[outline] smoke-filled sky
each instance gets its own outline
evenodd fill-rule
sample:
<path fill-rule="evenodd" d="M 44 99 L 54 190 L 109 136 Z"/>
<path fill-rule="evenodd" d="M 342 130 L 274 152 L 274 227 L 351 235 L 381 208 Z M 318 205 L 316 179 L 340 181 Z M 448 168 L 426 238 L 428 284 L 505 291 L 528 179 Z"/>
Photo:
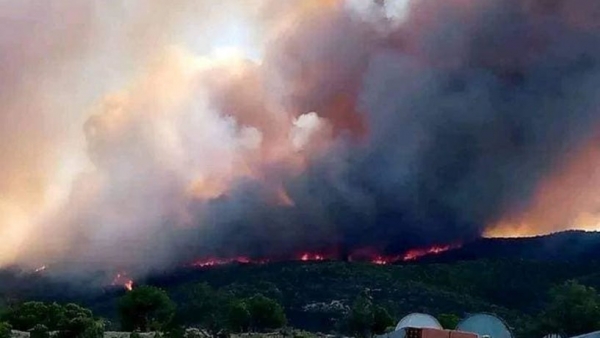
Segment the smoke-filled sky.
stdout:
<path fill-rule="evenodd" d="M 109 267 L 158 268 L 200 257 L 287 257 L 306 251 L 346 254 L 365 249 L 390 254 L 425 245 L 462 242 L 485 235 L 528 235 L 575 228 L 600 229 L 600 23 L 600 2 L 585 0 L 204 0 L 59 1 L 0 1 L 0 239 L 0 265 L 69 263 Z"/>

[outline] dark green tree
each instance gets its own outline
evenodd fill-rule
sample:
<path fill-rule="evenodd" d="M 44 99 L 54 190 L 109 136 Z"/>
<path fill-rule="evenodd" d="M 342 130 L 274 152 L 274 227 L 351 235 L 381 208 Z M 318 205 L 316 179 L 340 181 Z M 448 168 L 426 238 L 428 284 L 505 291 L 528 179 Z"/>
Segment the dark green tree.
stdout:
<path fill-rule="evenodd" d="M 205 335 L 216 336 L 228 332 L 244 332 L 248 330 L 249 324 L 249 313 L 245 303 L 235 296 L 231 290 L 224 291 L 214 289 L 206 283 L 201 283 L 190 287 L 186 287 L 183 296 L 184 301 L 178 308 L 178 312 L 184 323 L 199 328 Z"/>
<path fill-rule="evenodd" d="M 281 291 L 274 283 L 262 280 L 254 282 L 233 283 L 225 287 L 224 290 L 233 296 L 239 299 L 245 298 L 249 298 L 255 295 L 260 294 L 272 299 L 277 300 L 275 301 L 280 302 L 284 299 Z"/>
<path fill-rule="evenodd" d="M 358 337 L 370 337 L 374 334 L 381 334 L 385 333 L 387 329 L 395 324 L 393 319 L 385 308 L 382 307 L 373 303 L 373 300 L 367 291 L 363 291 L 358 295 L 353 304 L 347 318 L 347 328 L 350 333 Z"/>
<path fill-rule="evenodd" d="M 437 317 L 439 321 L 443 328 L 451 330 L 454 330 L 457 326 L 460 320 L 460 319 L 457 315 L 444 313 L 445 314 L 441 314 Z"/>
<path fill-rule="evenodd" d="M 373 315 L 373 322 L 371 328 L 371 332 L 375 334 L 382 334 L 386 332 L 387 328 L 393 326 L 395 323 L 392 317 L 385 308 L 374 304 Z"/>
<path fill-rule="evenodd" d="M 238 333 L 241 332 L 248 332 L 251 322 L 251 316 L 249 311 L 245 302 L 240 300 L 234 300 L 230 302 L 227 311 L 227 326 L 230 331 Z"/>
<path fill-rule="evenodd" d="M 196 326 L 201 328 L 211 335 L 215 335 L 225 327 L 225 320 L 223 312 L 223 308 L 226 302 L 224 296 L 205 283 L 200 283 L 192 286 L 186 289 L 184 295 L 185 301 L 178 310 L 181 318 L 185 324 Z"/>
<path fill-rule="evenodd" d="M 49 338 L 50 336 L 48 328 L 44 325 L 42 324 L 38 324 L 33 327 L 29 332 L 30 332 L 30 338 Z"/>
<path fill-rule="evenodd" d="M 56 329 L 64 335 L 71 337 L 89 337 L 101 331 L 100 335 L 102 335 L 104 331 L 104 322 L 99 320 L 94 319 L 92 311 L 76 304 L 71 303 L 61 306 L 55 303 L 53 303 L 48 305 L 49 316 L 50 320 L 48 324 L 52 325 L 52 330 Z"/>
<path fill-rule="evenodd" d="M 27 302 L 16 305 L 8 310 L 4 317 L 9 324 L 16 330 L 27 331 L 33 328 L 35 325 L 40 324 L 50 326 L 49 310 L 47 305 L 41 302 Z M 55 320 L 53 329 L 56 329 L 57 322 Z"/>
<path fill-rule="evenodd" d="M 371 328 L 374 322 L 374 316 L 372 299 L 367 292 L 361 292 L 354 301 L 347 319 L 348 330 L 352 334 L 358 337 L 369 337 L 372 335 Z"/>
<path fill-rule="evenodd" d="M 161 331 L 172 321 L 175 313 L 175 305 L 164 290 L 150 286 L 141 286 L 127 293 L 119 300 L 119 312 L 122 329 L 126 331 L 131 331 L 138 330 L 142 332 L 155 331 Z"/>
<path fill-rule="evenodd" d="M 105 326 L 103 320 L 97 320 L 93 318 L 89 317 L 77 317 L 69 319 L 66 323 L 64 323 L 61 329 L 58 334 L 58 338 L 102 338 L 104 335 Z"/>
<path fill-rule="evenodd" d="M 12 336 L 12 328 L 10 324 L 6 322 L 0 322 L 0 338 L 11 338 Z"/>
<path fill-rule="evenodd" d="M 61 305 L 56 303 L 26 302 L 13 307 L 5 314 L 5 318 L 15 329 L 25 331 L 30 331 L 40 325 L 51 331 L 64 331 L 69 329 L 71 322 L 75 319 L 87 319 L 94 321 L 92 311 L 75 304 L 71 304 Z"/>
<path fill-rule="evenodd" d="M 590 332 L 600 330 L 600 297 L 595 289 L 582 285 L 575 281 L 569 281 L 550 290 L 551 301 L 540 315 L 539 320 L 539 332 L 548 333 L 562 333 L 571 336 Z"/>
<path fill-rule="evenodd" d="M 250 315 L 250 328 L 256 331 L 261 331 L 267 329 L 276 329 L 285 326 L 287 321 L 284 311 L 281 305 L 274 300 L 266 297 L 260 294 L 258 294 L 245 301 L 247 309 Z"/>
<path fill-rule="evenodd" d="M 186 330 L 184 326 L 175 321 L 173 321 L 164 328 L 162 333 L 162 337 L 165 338 L 182 338 L 186 337 Z"/>

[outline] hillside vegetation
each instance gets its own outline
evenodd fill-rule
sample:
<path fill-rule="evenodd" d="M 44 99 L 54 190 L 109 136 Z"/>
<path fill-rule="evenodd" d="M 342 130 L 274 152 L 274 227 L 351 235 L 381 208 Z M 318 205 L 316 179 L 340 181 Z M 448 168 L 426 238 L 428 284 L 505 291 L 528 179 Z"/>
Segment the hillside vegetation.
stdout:
<path fill-rule="evenodd" d="M 287 325 L 304 330 L 323 333 L 342 332 L 347 328 L 347 318 L 359 294 L 367 291 L 373 302 L 387 311 L 395 321 L 412 312 L 423 312 L 444 318 L 461 318 L 470 313 L 489 312 L 502 316 L 520 337 L 532 336 L 536 330 L 540 330 L 540 316 L 553 317 L 547 311 L 556 293 L 551 292 L 568 281 L 575 281 L 581 285 L 571 288 L 569 299 L 585 298 L 589 291 L 584 286 L 600 289 L 600 262 L 594 258 L 599 246 L 598 234 L 568 233 L 525 240 L 483 240 L 453 252 L 413 263 L 384 265 L 330 261 L 320 262 L 292 262 L 257 265 L 247 264 L 235 264 L 199 269 L 181 269 L 135 281 L 137 285 L 149 284 L 164 290 L 177 309 L 177 318 L 191 323 L 199 319 L 183 316 L 199 305 L 192 302 L 199 292 L 218 303 L 236 304 L 260 295 L 281 304 Z M 108 319 L 108 329 L 119 330 L 118 300 L 127 292 L 117 287 L 95 291 L 45 278 L 37 275 L 17 274 L 5 271 L 0 274 L 0 291 L 6 306 L 32 300 L 65 302 L 74 302 L 92 309 L 95 316 Z"/>

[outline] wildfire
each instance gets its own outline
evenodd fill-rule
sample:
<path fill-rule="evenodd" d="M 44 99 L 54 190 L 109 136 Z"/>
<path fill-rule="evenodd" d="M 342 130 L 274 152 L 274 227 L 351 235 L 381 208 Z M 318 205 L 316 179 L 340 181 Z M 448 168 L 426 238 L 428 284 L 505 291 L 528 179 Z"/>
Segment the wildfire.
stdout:
<path fill-rule="evenodd" d="M 325 260 L 325 257 L 322 255 L 318 254 L 304 253 L 304 254 L 300 256 L 300 260 L 303 261 L 321 261 Z"/>
<path fill-rule="evenodd" d="M 434 246 L 429 248 L 423 249 L 416 249 L 406 252 L 402 258 L 402 261 L 413 261 L 425 256 L 436 255 L 450 250 L 459 248 L 462 245 L 447 245 L 443 246 Z"/>
<path fill-rule="evenodd" d="M 252 260 L 247 257 L 238 257 L 234 258 L 225 259 L 217 258 L 211 258 L 198 260 L 192 263 L 191 266 L 201 268 L 206 267 L 210 267 L 224 265 L 236 263 L 243 264 L 263 264 L 269 262 L 266 260 Z"/>
<path fill-rule="evenodd" d="M 423 257 L 428 256 L 435 255 L 454 249 L 460 248 L 462 245 L 445 245 L 443 246 L 433 246 L 428 248 L 416 249 L 412 249 L 401 255 L 395 256 L 383 257 L 385 256 L 377 256 L 371 260 L 372 263 L 378 265 L 384 265 L 397 262 L 406 262 L 415 261 Z"/>
<path fill-rule="evenodd" d="M 189 266 L 200 268 L 219 266 L 238 263 L 239 264 L 266 264 L 272 261 L 268 259 L 252 259 L 248 257 L 242 256 L 241 257 L 229 258 L 215 258 L 199 259 L 194 262 Z M 329 258 L 322 254 L 312 253 L 304 253 L 291 260 L 294 261 L 300 261 L 304 262 L 315 261 L 323 261 Z"/>
<path fill-rule="evenodd" d="M 379 265 L 385 265 L 391 262 L 382 257 L 377 257 L 370 261 L 374 264 Z"/>
<path fill-rule="evenodd" d="M 458 243 L 453 245 L 439 245 L 426 248 L 414 249 L 408 251 L 400 255 L 388 256 L 377 255 L 373 250 L 359 250 L 348 258 L 349 261 L 369 262 L 378 265 L 384 265 L 399 262 L 405 262 L 414 261 L 426 256 L 435 255 L 454 249 L 461 248 Z M 248 257 L 238 257 L 225 259 L 221 258 L 211 258 L 198 260 L 189 265 L 192 267 L 204 268 L 232 264 L 236 263 L 245 264 L 265 264 L 274 260 L 266 259 L 252 259 Z M 304 252 L 287 261 L 314 262 L 332 260 L 339 258 L 331 254 L 327 255 L 319 253 Z M 279 261 L 284 261 L 287 259 L 282 259 Z"/>
<path fill-rule="evenodd" d="M 119 285 L 124 287 L 126 291 L 131 291 L 133 288 L 133 280 L 128 277 L 126 272 L 117 273 L 117 274 L 110 285 L 117 286 Z"/>

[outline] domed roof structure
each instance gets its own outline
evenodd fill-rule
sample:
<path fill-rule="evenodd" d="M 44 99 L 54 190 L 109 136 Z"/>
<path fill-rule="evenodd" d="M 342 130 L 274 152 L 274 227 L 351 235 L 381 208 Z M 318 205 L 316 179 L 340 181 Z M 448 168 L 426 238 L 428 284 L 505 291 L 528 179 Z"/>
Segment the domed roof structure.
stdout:
<path fill-rule="evenodd" d="M 456 330 L 466 332 L 477 333 L 480 337 L 484 336 L 488 336 L 491 338 L 514 338 L 510 330 L 503 320 L 493 315 L 480 313 L 472 315 L 464 319 L 457 325 Z"/>
<path fill-rule="evenodd" d="M 436 318 L 430 315 L 421 313 L 413 313 L 406 316 L 399 321 L 395 329 L 397 331 L 407 327 L 420 328 L 424 328 L 443 329 L 441 325 Z"/>

